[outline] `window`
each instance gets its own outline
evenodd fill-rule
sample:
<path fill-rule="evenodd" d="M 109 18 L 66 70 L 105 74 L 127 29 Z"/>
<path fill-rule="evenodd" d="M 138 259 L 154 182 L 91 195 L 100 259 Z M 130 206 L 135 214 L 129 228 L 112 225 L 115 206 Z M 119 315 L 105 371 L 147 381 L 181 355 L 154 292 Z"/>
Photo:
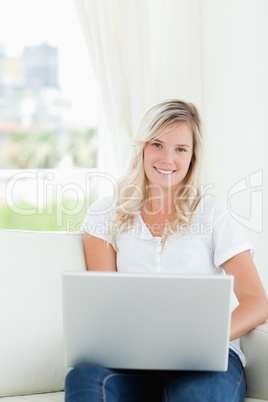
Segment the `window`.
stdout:
<path fill-rule="evenodd" d="M 77 230 L 85 215 L 87 207 L 96 197 L 94 178 L 93 174 L 97 159 L 97 133 L 99 114 L 98 90 L 73 0 L 48 0 L 44 1 L 20 0 L 0 1 L 0 188 L 0 228 L 39 230 Z"/>

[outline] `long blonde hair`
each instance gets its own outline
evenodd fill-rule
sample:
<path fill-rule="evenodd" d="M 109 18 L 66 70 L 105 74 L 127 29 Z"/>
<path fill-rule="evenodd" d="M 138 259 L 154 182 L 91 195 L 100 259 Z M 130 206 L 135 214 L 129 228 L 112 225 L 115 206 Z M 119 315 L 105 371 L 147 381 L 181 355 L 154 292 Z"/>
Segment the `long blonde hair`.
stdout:
<path fill-rule="evenodd" d="M 156 137 L 163 133 L 168 129 L 177 125 L 182 122 L 186 122 L 192 130 L 193 138 L 193 152 L 191 162 L 186 176 L 184 180 L 184 184 L 178 191 L 174 204 L 174 211 L 175 219 L 170 223 L 166 225 L 163 237 L 164 243 L 169 235 L 178 231 L 185 232 L 188 230 L 193 214 L 198 204 L 202 197 L 199 187 L 199 176 L 201 164 L 202 142 L 201 121 L 198 110 L 193 104 L 174 99 L 175 100 L 166 100 L 158 104 L 147 111 L 140 123 L 138 130 L 137 137 L 132 141 L 133 147 L 133 152 L 131 161 L 125 175 L 118 181 L 118 189 L 116 197 L 116 206 L 111 218 L 110 228 L 109 230 L 112 240 L 114 248 L 117 250 L 115 243 L 115 237 L 121 232 L 126 232 L 135 226 L 135 214 L 139 211 L 141 211 L 148 196 L 147 184 L 143 166 L 143 154 L 146 143 Z"/>

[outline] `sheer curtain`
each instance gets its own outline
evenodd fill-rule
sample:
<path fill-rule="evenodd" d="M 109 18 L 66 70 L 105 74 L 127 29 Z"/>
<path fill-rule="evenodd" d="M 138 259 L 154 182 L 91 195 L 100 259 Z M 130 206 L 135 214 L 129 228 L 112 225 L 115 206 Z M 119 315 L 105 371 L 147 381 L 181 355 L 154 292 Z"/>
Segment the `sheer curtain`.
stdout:
<path fill-rule="evenodd" d="M 226 200 L 235 218 L 241 222 L 256 247 L 256 262 L 268 289 L 265 249 L 268 237 L 268 220 L 267 171 L 268 121 L 267 117 L 268 103 L 268 0 L 79 0 L 75 1 L 102 96 L 102 115 L 100 133 L 99 169 L 114 177 L 118 176 L 126 166 L 129 153 L 129 139 L 134 136 L 141 116 L 152 105 L 166 98 L 179 98 L 195 103 L 201 111 L 204 123 L 205 148 L 203 178 L 207 191 Z"/>
<path fill-rule="evenodd" d="M 167 98 L 178 97 L 191 99 L 200 105 L 201 84 L 200 65 L 199 8 L 193 0 L 178 1 L 146 0 L 75 0 L 96 76 L 102 96 L 102 118 L 100 130 L 100 144 L 99 169 L 116 175 L 121 174 L 126 165 L 129 147 L 129 141 L 135 134 L 139 120 L 147 109 L 157 102 Z M 184 8 L 184 13 L 179 12 L 183 2 Z"/>

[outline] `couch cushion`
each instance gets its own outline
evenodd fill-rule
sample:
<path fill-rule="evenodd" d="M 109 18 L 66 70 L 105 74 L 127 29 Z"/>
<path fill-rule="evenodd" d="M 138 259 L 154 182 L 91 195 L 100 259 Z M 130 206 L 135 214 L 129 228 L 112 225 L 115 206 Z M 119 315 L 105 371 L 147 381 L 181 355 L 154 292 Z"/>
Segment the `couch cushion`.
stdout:
<path fill-rule="evenodd" d="M 0 360 L 0 396 L 23 395 L 38 393 L 59 391 L 63 390 L 65 376 L 67 372 L 64 362 L 63 327 L 62 320 L 62 271 L 81 271 L 86 269 L 82 238 L 81 234 L 68 234 L 61 232 L 33 232 L 0 230 L 0 254 L 1 258 L 0 271 L 0 303 L 1 307 Z"/>
<path fill-rule="evenodd" d="M 248 385 L 248 396 L 254 398 L 261 398 L 258 400 L 268 400 L 268 329 L 268 320 L 267 322 L 259 326 L 245 335 L 241 339 L 241 345 L 244 353 L 245 353 L 247 362 L 246 369 L 246 374 Z"/>
<path fill-rule="evenodd" d="M 60 392 L 56 393 L 52 393 L 37 395 L 31 395 L 12 397 L 7 397 L 1 398 L 1 402 L 64 402 L 64 392 Z M 246 402 L 266 402 L 268 401 L 257 399 L 247 398 L 243 401 Z"/>
<path fill-rule="evenodd" d="M 1 398 L 1 402 L 64 402 L 64 392 L 58 392 L 54 393 L 48 393 L 44 394 L 28 395 L 23 396 L 7 397 Z"/>

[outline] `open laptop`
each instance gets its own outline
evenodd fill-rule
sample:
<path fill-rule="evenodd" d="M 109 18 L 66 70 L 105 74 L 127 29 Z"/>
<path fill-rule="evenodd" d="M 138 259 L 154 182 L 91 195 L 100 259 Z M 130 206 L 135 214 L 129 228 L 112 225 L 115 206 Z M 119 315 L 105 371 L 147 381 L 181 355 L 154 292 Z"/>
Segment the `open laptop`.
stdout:
<path fill-rule="evenodd" d="M 63 293 L 66 364 L 69 367 L 86 364 L 98 365 L 111 368 L 165 370 L 208 370 L 223 371 L 227 370 L 231 309 L 231 296 L 233 285 L 233 277 L 228 275 L 210 276 L 189 276 L 109 273 L 105 272 L 65 272 L 63 276 Z"/>

